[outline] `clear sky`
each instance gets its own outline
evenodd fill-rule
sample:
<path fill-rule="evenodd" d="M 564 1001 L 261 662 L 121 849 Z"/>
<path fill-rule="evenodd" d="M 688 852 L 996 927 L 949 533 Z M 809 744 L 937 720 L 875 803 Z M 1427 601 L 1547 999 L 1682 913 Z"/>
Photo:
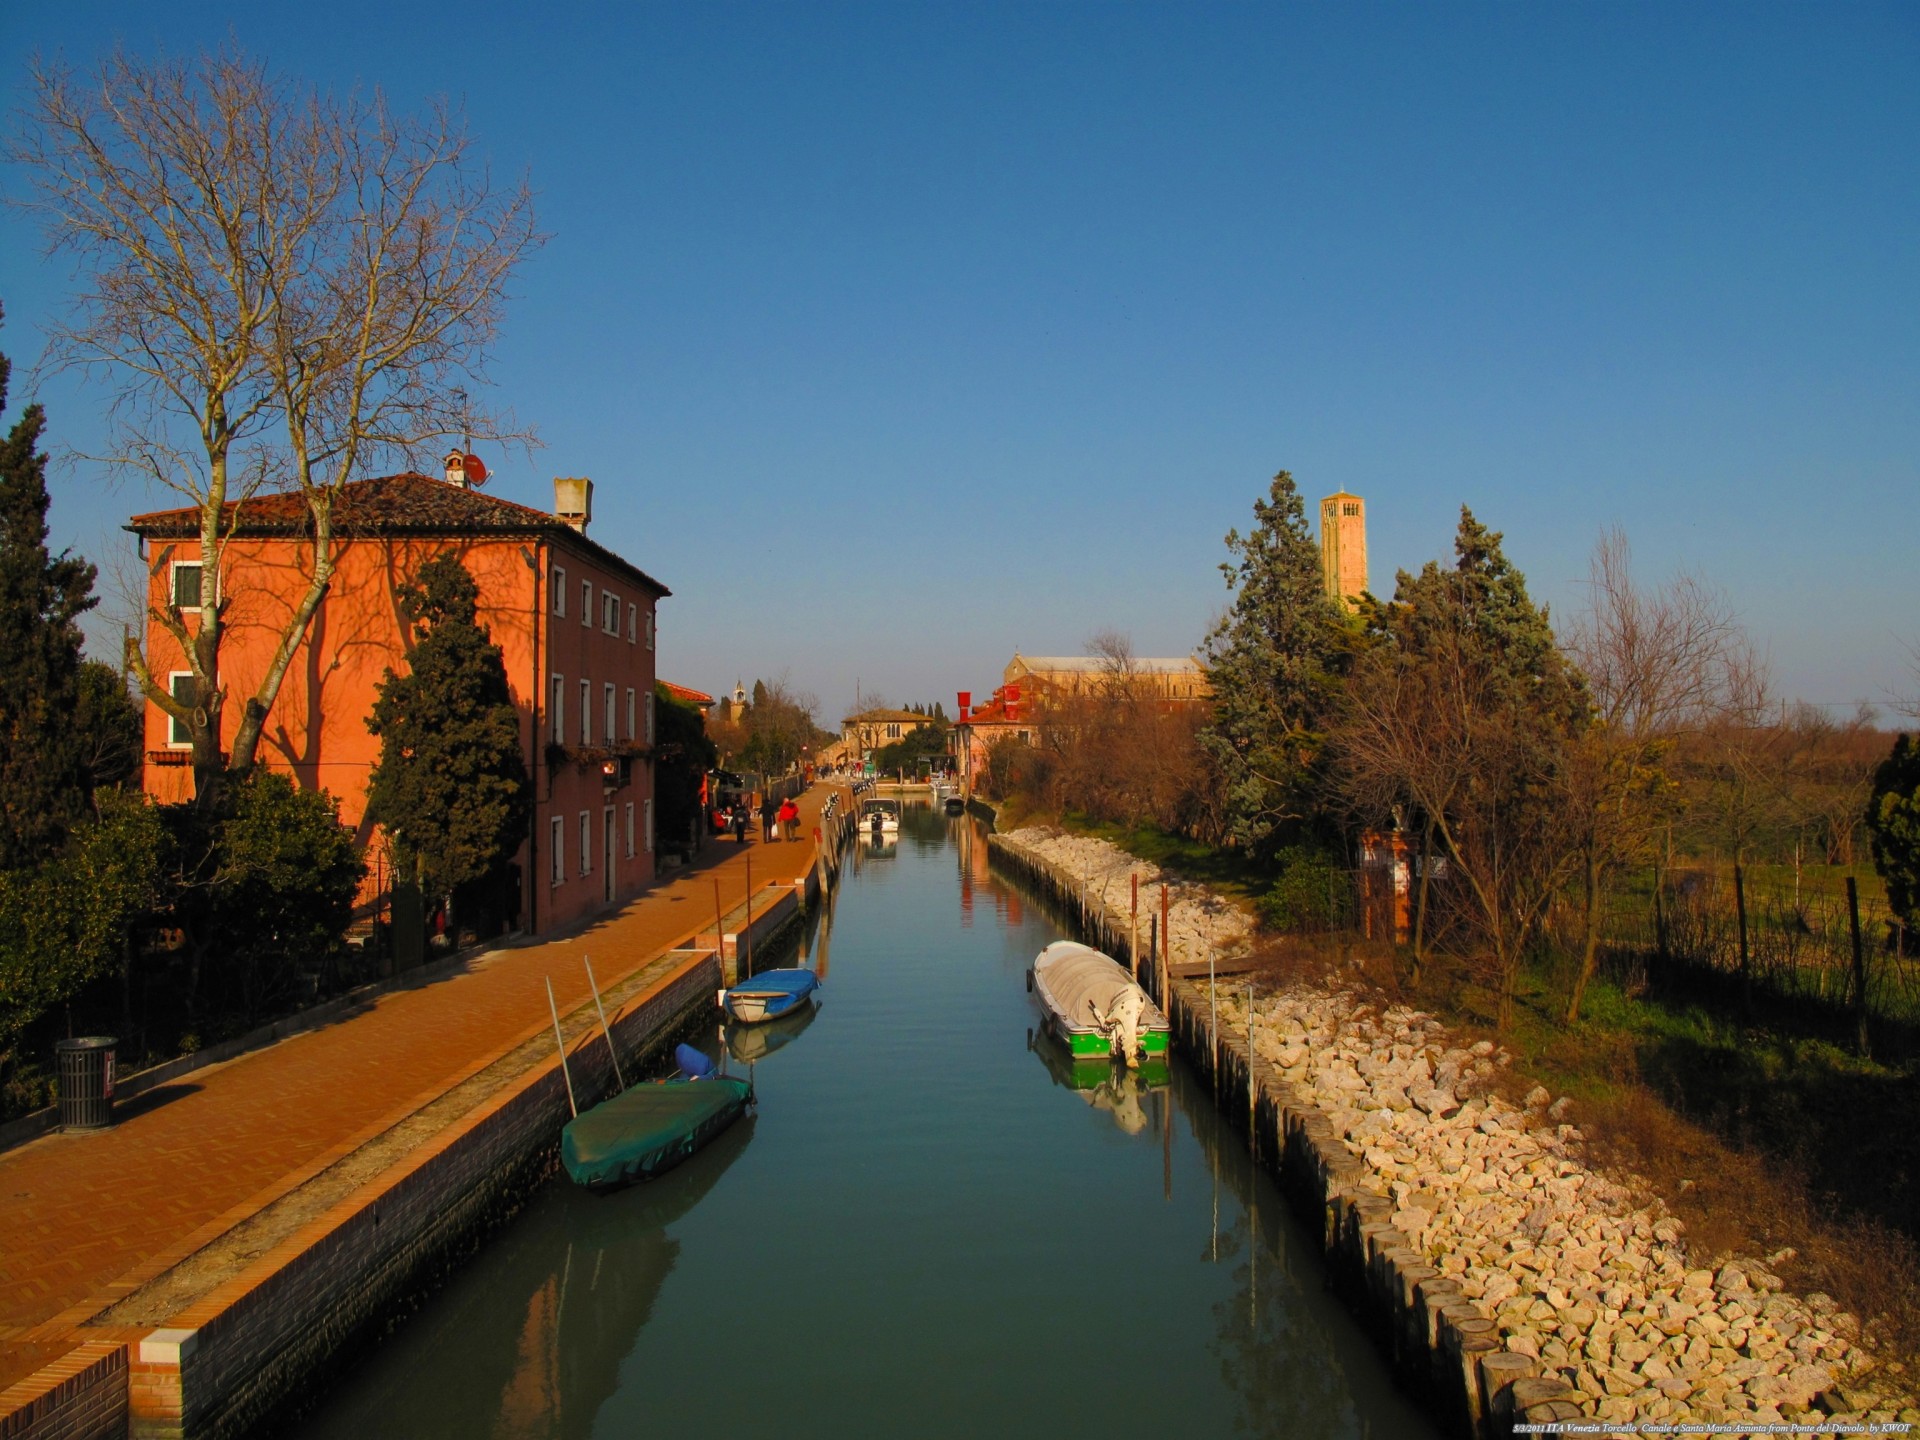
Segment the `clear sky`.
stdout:
<path fill-rule="evenodd" d="M 1839 706 L 1909 688 L 1920 595 L 1920 6 L 1892 5 L 616 4 L 262 5 L 64 1 L 0 13 L 0 90 L 12 111 L 32 52 L 84 66 L 108 49 L 191 51 L 226 39 L 327 87 L 381 86 L 402 109 L 450 92 L 498 170 L 530 174 L 551 240 L 522 274 L 492 379 L 545 448 L 497 465 L 496 493 L 550 509 L 556 473 L 595 479 L 594 535 L 672 587 L 661 621 L 663 675 L 709 690 L 782 674 L 836 719 L 860 685 L 899 704 L 991 689 L 1010 654 L 1076 653 L 1100 629 L 1125 631 L 1144 656 L 1191 652 L 1225 599 L 1222 538 L 1284 466 L 1310 499 L 1343 487 L 1368 498 L 1375 587 L 1447 550 L 1461 503 L 1499 530 L 1540 598 L 1571 612 L 1600 529 L 1622 525 L 1649 580 L 1686 568 L 1720 586 L 1770 653 L 1784 694 Z M 27 217 L 0 213 L 0 285 L 19 400 L 69 276 L 46 261 Z M 115 490 L 75 462 L 55 482 L 55 537 L 106 565 L 126 550 L 125 515 L 170 500 Z M 56 440 L 84 448 L 111 392 L 56 376 L 37 382 Z"/>

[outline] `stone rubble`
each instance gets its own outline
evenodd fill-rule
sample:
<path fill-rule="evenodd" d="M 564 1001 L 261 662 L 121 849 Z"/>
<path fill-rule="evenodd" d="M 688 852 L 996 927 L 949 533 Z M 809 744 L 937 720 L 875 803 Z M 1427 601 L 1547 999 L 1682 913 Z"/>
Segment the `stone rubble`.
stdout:
<path fill-rule="evenodd" d="M 1695 1422 L 1731 1426 L 1920 1423 L 1920 1411 L 1903 1366 L 1880 1363 L 1861 1339 L 1859 1322 L 1823 1294 L 1791 1295 L 1770 1268 L 1793 1257 L 1788 1250 L 1762 1260 L 1725 1258 L 1706 1268 L 1685 1250 L 1680 1222 L 1638 1184 L 1624 1185 L 1586 1167 L 1570 1102 L 1536 1086 L 1519 1107 L 1494 1092 L 1494 1078 L 1511 1056 L 1488 1041 L 1457 1045 L 1436 1019 L 1401 1006 L 1379 1012 L 1350 993 L 1298 986 L 1253 1000 L 1253 1046 L 1304 1103 L 1323 1111 L 1368 1172 L 1363 1187 L 1393 1203 L 1393 1224 L 1500 1329 L 1507 1349 L 1528 1355 L 1573 1387 L 1575 1403 L 1606 1424 Z M 1160 878 L 1152 868 L 1103 842 L 1027 828 L 1009 838 L 1086 880 L 1093 894 L 1125 914 L 1129 873 Z M 1170 912 L 1175 958 L 1196 958 L 1246 942 L 1249 924 L 1201 887 L 1182 884 Z M 1244 981 L 1219 985 L 1219 1033 L 1244 1037 L 1249 1023 Z"/>

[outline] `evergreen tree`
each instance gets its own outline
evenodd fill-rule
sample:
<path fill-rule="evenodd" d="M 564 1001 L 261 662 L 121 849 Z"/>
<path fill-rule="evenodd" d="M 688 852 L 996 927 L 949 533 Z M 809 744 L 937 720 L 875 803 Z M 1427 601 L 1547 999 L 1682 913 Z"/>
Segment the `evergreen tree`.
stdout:
<path fill-rule="evenodd" d="M 37 449 L 46 419 L 38 404 L 27 406 L 0 445 L 0 870 L 42 862 L 60 848 L 70 828 L 88 812 L 90 780 L 75 714 L 78 706 L 81 639 L 77 618 L 97 603 L 91 594 L 95 568 L 67 551 L 55 558 L 48 553 L 46 456 Z M 0 412 L 4 412 L 10 365 L 0 354 Z"/>
<path fill-rule="evenodd" d="M 1339 674 L 1348 650 L 1350 628 L 1340 608 L 1326 595 L 1318 547 L 1308 532 L 1304 508 L 1291 474 L 1283 470 L 1274 477 L 1267 500 L 1254 502 L 1256 526 L 1246 538 L 1231 531 L 1225 541 L 1233 560 L 1220 566 L 1235 601 L 1205 642 L 1207 663 L 1214 694 L 1214 716 L 1202 741 L 1225 776 L 1227 814 L 1233 838 L 1250 847 L 1265 850 L 1301 828 L 1318 806 L 1318 764 L 1326 726 L 1339 693 Z"/>
<path fill-rule="evenodd" d="M 1890 910 L 1910 933 L 1920 925 L 1920 735 L 1900 735 L 1892 751 L 1876 772 L 1865 818 L 1874 862 L 1886 885 Z"/>
<path fill-rule="evenodd" d="M 415 875 L 428 896 L 450 896 L 455 887 L 501 871 L 523 840 L 530 811 L 530 787 L 521 745 L 519 713 L 509 690 L 502 654 L 477 619 L 477 586 L 457 557 L 446 553 L 422 565 L 416 584 L 401 591 L 401 609 L 416 629 L 408 675 L 386 674 L 367 725 L 383 744 L 369 785 L 368 814 L 385 828 L 395 847 L 397 871 Z"/>

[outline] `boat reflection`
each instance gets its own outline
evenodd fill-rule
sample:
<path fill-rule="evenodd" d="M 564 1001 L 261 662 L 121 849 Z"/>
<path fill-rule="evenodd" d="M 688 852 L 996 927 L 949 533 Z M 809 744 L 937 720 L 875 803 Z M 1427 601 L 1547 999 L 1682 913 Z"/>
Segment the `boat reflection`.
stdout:
<path fill-rule="evenodd" d="M 817 1000 L 811 998 L 792 1012 L 773 1020 L 749 1024 L 730 1022 L 724 1028 L 724 1040 L 730 1058 L 737 1063 L 750 1064 L 765 1060 L 768 1056 L 792 1042 L 813 1023 L 819 1009 Z"/>
<path fill-rule="evenodd" d="M 1108 1057 L 1075 1058 L 1065 1046 L 1049 1035 L 1028 1030 L 1027 1046 L 1041 1061 L 1054 1083 L 1077 1094 L 1090 1107 L 1108 1112 L 1122 1132 L 1132 1135 L 1144 1133 L 1149 1125 L 1146 1101 L 1149 1094 L 1166 1089 L 1170 1082 L 1169 1066 L 1165 1059 L 1148 1059 L 1132 1070 Z"/>
<path fill-rule="evenodd" d="M 382 1345 L 347 1400 L 320 1411 L 302 1436 L 359 1440 L 371 1435 L 405 1435 L 417 1440 L 465 1440 L 476 1435 L 538 1440 L 573 1440 L 591 1435 L 598 1411 L 619 1388 L 621 1366 L 647 1322 L 680 1256 L 680 1242 L 667 1232 L 705 1199 L 753 1139 L 755 1121 L 750 1115 L 736 1123 L 679 1166 L 653 1182 L 599 1198 L 569 1186 L 549 1187 L 536 1206 L 561 1213 L 510 1228 L 490 1242 L 488 1269 L 460 1277 L 441 1300 L 441 1324 L 406 1329 Z M 563 1248 L 549 1243 L 556 1230 L 567 1237 Z"/>

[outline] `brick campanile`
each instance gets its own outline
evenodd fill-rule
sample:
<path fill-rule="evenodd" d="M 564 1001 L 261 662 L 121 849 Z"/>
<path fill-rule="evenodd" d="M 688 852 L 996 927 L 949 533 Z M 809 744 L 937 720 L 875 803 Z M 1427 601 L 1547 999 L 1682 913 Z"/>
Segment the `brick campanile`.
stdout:
<path fill-rule="evenodd" d="M 1328 595 L 1349 605 L 1368 588 L 1364 498 L 1342 491 L 1322 499 L 1320 510 L 1320 540 L 1324 582 Z"/>

